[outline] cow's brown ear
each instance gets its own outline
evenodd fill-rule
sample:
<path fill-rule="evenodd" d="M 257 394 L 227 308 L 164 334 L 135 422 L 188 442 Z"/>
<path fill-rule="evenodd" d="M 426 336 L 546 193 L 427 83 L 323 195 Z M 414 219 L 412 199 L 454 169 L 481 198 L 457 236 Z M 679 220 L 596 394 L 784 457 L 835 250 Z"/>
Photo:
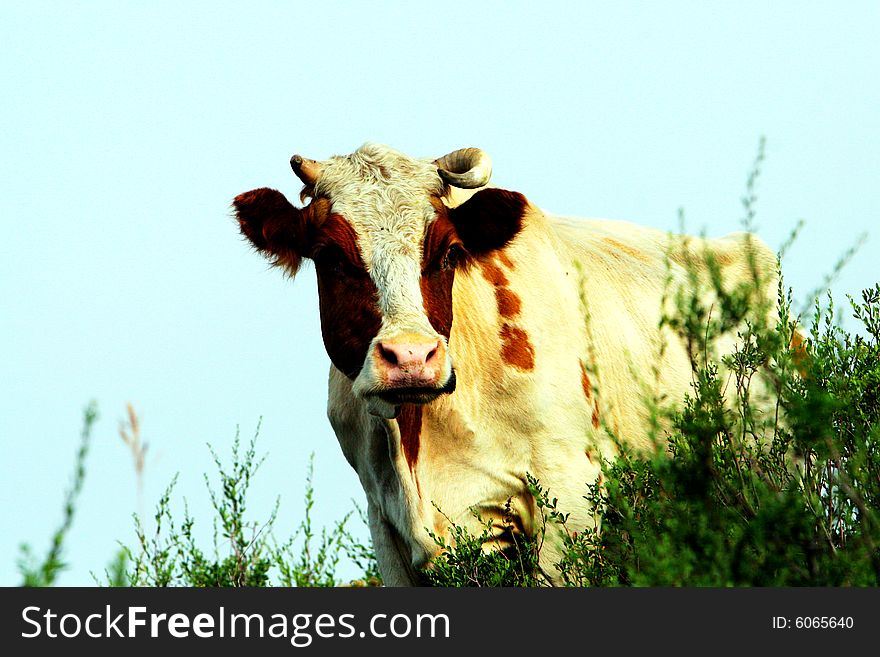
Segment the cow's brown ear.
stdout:
<path fill-rule="evenodd" d="M 302 258 L 307 251 L 307 230 L 306 212 L 293 206 L 280 191 L 267 188 L 260 188 L 240 194 L 233 201 L 233 207 L 242 233 L 258 251 L 270 259 L 273 265 L 282 267 L 292 275 L 296 273 Z"/>
<path fill-rule="evenodd" d="M 464 203 L 448 211 L 448 215 L 455 228 L 459 238 L 468 252 L 475 257 L 504 247 L 515 237 L 522 227 L 523 215 L 528 202 L 524 196 L 516 192 L 493 188 L 480 190 Z"/>

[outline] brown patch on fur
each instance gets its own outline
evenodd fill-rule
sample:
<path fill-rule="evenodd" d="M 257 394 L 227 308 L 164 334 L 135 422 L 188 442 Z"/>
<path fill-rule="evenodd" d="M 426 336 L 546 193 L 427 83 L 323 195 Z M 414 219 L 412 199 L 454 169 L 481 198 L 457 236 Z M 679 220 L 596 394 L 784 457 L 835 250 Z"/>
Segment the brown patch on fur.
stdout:
<path fill-rule="evenodd" d="M 418 457 L 422 417 L 422 405 L 404 404 L 400 407 L 400 412 L 397 418 L 398 427 L 400 432 L 402 451 L 411 471 L 413 470 Z"/>
<path fill-rule="evenodd" d="M 333 364 L 350 379 L 356 378 L 365 361 L 370 343 L 381 327 L 381 319 L 378 307 L 378 291 L 366 270 L 361 256 L 356 233 L 347 220 L 339 214 L 329 216 L 317 231 L 309 254 L 315 261 L 317 276 L 322 335 L 326 350 Z"/>
<path fill-rule="evenodd" d="M 585 397 L 589 400 L 592 396 L 592 385 L 589 377 L 587 371 L 586 365 L 581 361 L 581 382 Z"/>
<path fill-rule="evenodd" d="M 610 237 L 607 237 L 602 240 L 610 246 L 621 251 L 634 258 L 648 263 L 648 259 L 644 253 L 633 247 Z"/>
<path fill-rule="evenodd" d="M 463 247 L 455 228 L 449 219 L 447 210 L 440 200 L 434 197 L 431 201 L 436 213 L 436 218 L 427 226 L 423 246 L 422 267 L 423 271 L 433 268 L 441 268 L 444 264 L 444 260 L 452 247 Z"/>
<path fill-rule="evenodd" d="M 515 264 L 503 250 L 499 250 L 497 253 L 498 260 L 509 270 L 515 270 Z"/>
<path fill-rule="evenodd" d="M 423 275 L 420 281 L 423 303 L 427 317 L 432 327 L 440 334 L 449 339 L 453 322 L 452 299 L 452 289 L 454 278 L 454 270 L 441 270 L 428 275 Z"/>
<path fill-rule="evenodd" d="M 600 424 L 598 400 L 594 398 L 594 404 L 592 418 L 591 417 L 592 426 L 596 429 L 598 429 Z"/>
<path fill-rule="evenodd" d="M 480 269 L 484 279 L 492 285 L 495 289 L 495 294 L 499 315 L 504 318 L 511 319 L 515 317 L 520 313 L 522 304 L 520 297 L 508 287 L 509 281 L 505 273 L 494 261 L 487 259 L 481 259 L 479 262 Z"/>
<path fill-rule="evenodd" d="M 508 287 L 510 282 L 506 274 L 496 262 L 487 258 L 483 258 L 478 261 L 483 278 L 494 287 L 497 309 L 500 317 L 506 320 L 513 320 L 522 312 L 522 301 L 519 295 Z M 499 334 L 502 340 L 501 353 L 503 360 L 507 363 L 523 370 L 529 371 L 534 368 L 534 348 L 525 330 L 506 322 L 502 326 Z M 499 253 L 498 261 L 503 261 Z"/>
<path fill-rule="evenodd" d="M 323 339 L 327 353 L 334 365 L 350 379 L 355 379 L 363 366 L 370 343 L 381 327 L 381 320 L 378 309 L 378 291 L 368 275 L 356 276 L 329 269 L 318 263 L 317 269 L 319 304 Z"/>
<path fill-rule="evenodd" d="M 312 232 L 311 247 L 306 255 L 317 262 L 321 259 L 324 249 L 338 250 L 339 254 L 330 254 L 344 256 L 345 264 L 364 271 L 365 267 L 360 251 L 357 234 L 349 222 L 341 214 L 329 214 Z"/>
<path fill-rule="evenodd" d="M 712 250 L 709 257 L 713 259 L 717 265 L 724 267 L 733 264 L 737 259 L 736 254 L 728 250 Z M 746 255 L 746 263 L 748 256 L 748 250 L 743 251 Z"/>
<path fill-rule="evenodd" d="M 497 266 L 492 260 L 486 259 L 481 259 L 479 262 L 481 272 L 485 280 L 496 287 L 505 287 L 510 284 L 505 272 Z"/>
<path fill-rule="evenodd" d="M 720 249 L 719 246 L 698 248 L 695 244 L 686 241 L 677 244 L 675 248 L 669 250 L 669 256 L 672 261 L 687 268 L 696 267 L 700 269 L 704 269 L 709 261 L 720 267 L 726 267 L 740 261 L 747 262 L 749 250 L 741 248 L 737 245 L 723 245 Z M 746 259 L 742 259 L 742 255 L 746 255 Z"/>
<path fill-rule="evenodd" d="M 506 319 L 511 319 L 517 316 L 520 312 L 522 304 L 520 297 L 513 291 L 506 287 L 499 287 L 495 289 L 496 302 L 498 309 L 499 315 Z"/>
<path fill-rule="evenodd" d="M 510 365 L 525 371 L 533 371 L 535 364 L 535 351 L 526 331 L 520 328 L 504 323 L 498 333 L 502 341 L 501 354 L 503 360 Z"/>
<path fill-rule="evenodd" d="M 593 457 L 588 448 L 586 451 L 585 449 L 585 454 L 588 460 L 592 465 L 593 461 Z"/>
<path fill-rule="evenodd" d="M 808 373 L 809 356 L 806 350 L 805 341 L 799 331 L 794 330 L 792 334 L 791 343 L 790 347 L 792 352 L 792 360 L 801 377 L 805 377 Z"/>
<path fill-rule="evenodd" d="M 464 250 L 453 226 L 449 220 L 444 205 L 438 200 L 433 204 L 437 212 L 437 217 L 427 228 L 424 241 L 421 267 L 422 271 L 420 282 L 424 308 L 429 321 L 436 331 L 448 339 L 453 322 L 452 297 L 455 269 L 452 257 L 453 252 L 464 254 Z"/>

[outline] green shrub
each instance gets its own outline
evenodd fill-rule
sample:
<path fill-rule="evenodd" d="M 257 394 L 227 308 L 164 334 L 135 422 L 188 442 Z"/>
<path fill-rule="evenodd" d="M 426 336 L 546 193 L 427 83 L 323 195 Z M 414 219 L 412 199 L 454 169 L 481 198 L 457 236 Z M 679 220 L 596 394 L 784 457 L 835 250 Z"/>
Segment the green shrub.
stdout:
<path fill-rule="evenodd" d="M 342 556 L 348 556 L 365 571 L 362 582 L 375 583 L 378 571 L 370 548 L 355 540 L 345 528 L 351 513 L 329 531 L 323 528 L 318 536 L 312 529 L 311 513 L 314 502 L 312 480 L 313 466 L 310 460 L 306 483 L 304 516 L 294 534 L 281 544 L 272 534 L 280 504 L 279 499 L 265 522 L 246 521 L 247 495 L 251 481 L 264 459 L 257 459 L 254 449 L 259 427 L 247 448 L 241 453 L 238 432 L 233 440 L 231 465 L 227 467 L 209 445 L 219 476 L 220 490 L 216 492 L 206 474 L 205 479 L 215 513 L 213 548 L 208 554 L 199 545 L 194 534 L 195 521 L 185 506 L 183 520 L 178 526 L 171 511 L 171 498 L 177 477 L 171 483 L 159 501 L 155 515 L 155 530 L 151 536 L 147 536 L 139 519 L 135 516 L 137 548 L 125 548 L 131 565 L 127 571 L 128 584 L 134 586 L 254 587 L 274 585 L 289 586 L 334 586 L 340 584 L 335 572 Z"/>
<path fill-rule="evenodd" d="M 877 516 L 880 497 L 880 285 L 864 290 L 861 302 L 851 301 L 853 316 L 861 322 L 864 333 L 848 333 L 834 323 L 833 306 L 817 313 L 803 348 L 791 348 L 792 325 L 785 320 L 771 331 L 750 326 L 743 335 L 740 349 L 727 360 L 736 381 L 732 404 L 717 366 L 702 358 L 695 358 L 693 390 L 680 410 L 663 410 L 673 426 L 655 452 L 643 454 L 620 447 L 620 455 L 604 463 L 604 485 L 585 486 L 585 501 L 601 511 L 601 531 L 563 532 L 564 556 L 557 566 L 563 584 L 577 586 L 880 586 L 880 523 Z M 548 582 L 546 575 L 525 573 L 522 557 L 512 559 L 501 553 L 486 555 L 479 549 L 488 532 L 476 537 L 454 526 L 451 545 L 441 544 L 443 550 L 431 574 L 431 583 L 444 586 L 541 585 Z M 752 407 L 748 391 L 758 378 L 767 379 L 779 410 L 768 418 Z M 565 527 L 566 517 L 558 513 L 551 495 L 532 479 L 532 491 L 544 511 L 545 522 Z M 537 567 L 535 545 L 526 548 L 527 566 Z"/>
<path fill-rule="evenodd" d="M 72 483 L 65 495 L 62 518 L 62 522 L 52 536 L 49 550 L 43 560 L 38 560 L 29 544 L 20 544 L 20 554 L 17 565 L 22 578 L 22 585 L 30 587 L 42 587 L 54 585 L 59 573 L 67 567 L 63 559 L 64 542 L 71 527 L 75 516 L 77 501 L 82 489 L 86 473 L 86 460 L 90 446 L 92 429 L 98 417 L 97 406 L 93 401 L 83 411 L 83 426 L 80 437 L 80 443 L 76 456 Z"/>

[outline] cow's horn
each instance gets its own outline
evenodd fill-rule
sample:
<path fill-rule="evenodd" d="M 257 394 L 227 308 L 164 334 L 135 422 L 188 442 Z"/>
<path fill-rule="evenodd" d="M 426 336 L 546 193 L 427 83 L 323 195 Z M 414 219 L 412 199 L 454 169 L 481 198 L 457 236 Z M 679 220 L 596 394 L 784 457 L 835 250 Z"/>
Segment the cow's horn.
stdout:
<path fill-rule="evenodd" d="M 434 161 L 440 175 L 447 183 L 456 187 L 469 189 L 483 186 L 487 184 L 491 176 L 492 170 L 491 160 L 487 153 L 478 148 L 464 148 L 452 152 Z"/>
<path fill-rule="evenodd" d="M 321 164 L 317 161 L 305 158 L 299 155 L 293 155 L 290 160 L 290 164 L 293 171 L 300 180 L 306 185 L 313 186 L 321 175 Z"/>

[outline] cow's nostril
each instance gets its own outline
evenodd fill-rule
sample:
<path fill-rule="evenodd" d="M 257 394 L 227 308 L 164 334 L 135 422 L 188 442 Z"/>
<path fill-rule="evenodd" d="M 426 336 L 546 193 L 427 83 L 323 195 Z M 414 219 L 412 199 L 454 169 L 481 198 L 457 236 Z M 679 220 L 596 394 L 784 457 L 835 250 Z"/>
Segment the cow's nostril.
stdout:
<path fill-rule="evenodd" d="M 385 340 L 377 342 L 375 349 L 375 356 L 377 360 L 377 365 L 386 369 L 409 371 L 415 368 L 419 370 L 429 364 L 434 367 L 443 354 L 443 346 L 439 340 L 427 341 L 416 341 Z"/>
<path fill-rule="evenodd" d="M 398 365 L 398 360 L 397 355 L 392 349 L 386 348 L 381 342 L 378 346 L 380 355 L 383 359 L 392 365 Z"/>

